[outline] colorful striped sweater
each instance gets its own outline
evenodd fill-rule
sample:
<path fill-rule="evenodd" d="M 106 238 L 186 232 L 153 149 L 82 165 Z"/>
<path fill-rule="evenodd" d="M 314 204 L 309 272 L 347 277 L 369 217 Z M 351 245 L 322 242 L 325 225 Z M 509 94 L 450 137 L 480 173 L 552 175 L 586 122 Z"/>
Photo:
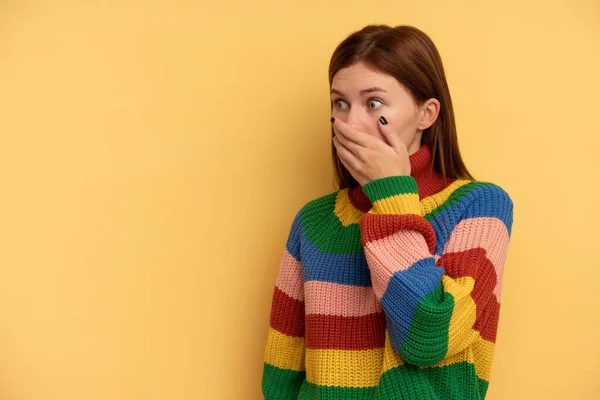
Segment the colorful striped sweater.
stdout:
<path fill-rule="evenodd" d="M 440 400 L 485 399 L 488 388 L 497 332 L 503 272 L 513 221 L 513 203 L 507 192 L 493 183 L 449 178 L 444 188 L 438 172 L 429 173 L 432 162 L 430 147 L 424 145 L 410 157 L 412 176 L 392 176 L 371 181 L 364 185 L 340 190 L 308 202 L 295 216 L 280 263 L 272 301 L 262 380 L 262 393 L 267 400 L 317 399 Z"/>

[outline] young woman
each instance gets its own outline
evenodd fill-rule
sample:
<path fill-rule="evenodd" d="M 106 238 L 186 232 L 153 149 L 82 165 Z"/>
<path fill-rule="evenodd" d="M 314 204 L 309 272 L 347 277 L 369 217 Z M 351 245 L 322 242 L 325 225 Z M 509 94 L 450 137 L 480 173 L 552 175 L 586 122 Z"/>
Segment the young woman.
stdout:
<path fill-rule="evenodd" d="M 330 62 L 329 77 L 332 100 L 332 156 L 339 190 L 304 204 L 293 220 L 274 289 L 262 382 L 263 396 L 270 400 L 315 399 L 441 400 L 484 399 L 488 390 L 498 324 L 503 271 L 513 222 L 513 201 L 502 188 L 490 182 L 476 181 L 466 169 L 459 151 L 452 103 L 440 56 L 432 40 L 422 31 L 409 26 L 370 25 L 352 34 L 337 47 Z"/>

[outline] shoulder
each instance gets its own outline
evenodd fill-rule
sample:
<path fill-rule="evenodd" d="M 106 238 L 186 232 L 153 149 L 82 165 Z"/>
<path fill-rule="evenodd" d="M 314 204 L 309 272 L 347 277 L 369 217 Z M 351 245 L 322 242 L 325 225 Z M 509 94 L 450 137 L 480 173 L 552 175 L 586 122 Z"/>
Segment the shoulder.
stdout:
<path fill-rule="evenodd" d="M 291 226 L 286 245 L 287 251 L 297 260 L 301 260 L 303 251 L 302 248 L 310 242 L 312 245 L 319 246 L 323 240 L 322 232 L 327 231 L 325 224 L 328 224 L 334 214 L 335 206 L 337 197 L 340 191 L 335 191 L 313 199 L 307 202 L 296 211 Z"/>
<path fill-rule="evenodd" d="M 337 201 L 340 194 L 347 194 L 348 188 L 344 189 L 333 191 L 321 196 L 312 199 L 304 204 L 301 208 L 298 213 L 299 214 L 306 217 L 307 216 L 318 214 L 326 214 L 331 212 L 335 207 Z"/>
<path fill-rule="evenodd" d="M 454 201 L 460 202 L 464 204 L 465 218 L 482 217 L 494 217 L 502 220 L 510 232 L 513 220 L 514 203 L 509 193 L 502 187 L 495 183 L 487 181 L 470 181 L 462 181 L 463 184 L 453 193 Z"/>
<path fill-rule="evenodd" d="M 312 199 L 308 201 L 296 210 L 292 223 L 292 231 L 298 233 L 305 230 L 308 225 L 312 225 L 317 221 L 323 222 L 328 216 L 333 215 L 340 193 L 345 194 L 348 189 L 343 189 L 330 192 L 324 195 Z"/>
<path fill-rule="evenodd" d="M 460 190 L 461 194 L 470 196 L 470 200 L 481 201 L 491 201 L 505 203 L 512 206 L 513 202 L 511 197 L 507 191 L 499 185 L 495 183 L 487 181 L 469 180 L 456 180 L 461 183 Z"/>

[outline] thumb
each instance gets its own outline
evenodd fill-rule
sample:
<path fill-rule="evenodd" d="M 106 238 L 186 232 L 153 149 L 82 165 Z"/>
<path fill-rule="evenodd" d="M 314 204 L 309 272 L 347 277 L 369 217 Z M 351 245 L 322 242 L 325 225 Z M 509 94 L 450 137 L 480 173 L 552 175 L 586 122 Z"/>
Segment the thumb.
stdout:
<path fill-rule="evenodd" d="M 406 148 L 406 146 L 400 139 L 397 134 L 389 129 L 387 121 L 382 115 L 379 119 L 379 123 L 378 126 L 380 131 L 392 148 L 394 148 L 397 152 L 402 150 Z"/>

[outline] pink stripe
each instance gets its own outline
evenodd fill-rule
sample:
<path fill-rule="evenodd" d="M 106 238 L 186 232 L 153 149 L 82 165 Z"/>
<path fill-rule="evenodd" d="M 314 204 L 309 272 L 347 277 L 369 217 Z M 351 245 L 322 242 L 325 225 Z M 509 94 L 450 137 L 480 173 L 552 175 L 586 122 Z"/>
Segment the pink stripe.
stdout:
<path fill-rule="evenodd" d="M 315 281 L 309 281 L 305 283 L 306 299 L 305 309 L 307 314 L 318 314 L 342 316 L 361 316 L 375 313 L 383 311 L 381 306 L 375 295 L 372 287 L 363 287 L 329 282 Z"/>
<path fill-rule="evenodd" d="M 493 217 L 477 217 L 465 219 L 459 222 L 454 229 L 445 247 L 444 252 L 458 252 L 468 250 L 475 248 L 483 248 L 486 252 L 486 256 L 492 263 L 496 272 L 497 280 L 494 290 L 495 298 L 500 302 L 503 273 L 509 239 L 509 235 L 505 225 L 500 219 Z"/>
<path fill-rule="evenodd" d="M 291 297 L 300 301 L 304 301 L 303 285 L 302 264 L 291 255 L 286 248 L 281 258 L 279 270 L 276 283 L 277 287 Z"/>
<path fill-rule="evenodd" d="M 387 237 L 369 242 L 364 247 L 365 254 L 371 271 L 371 276 L 375 292 L 378 298 L 382 297 L 393 274 L 396 272 L 405 270 L 420 260 L 426 258 L 433 256 L 429 253 L 428 246 L 423 236 L 420 232 L 413 230 L 403 230 Z"/>

